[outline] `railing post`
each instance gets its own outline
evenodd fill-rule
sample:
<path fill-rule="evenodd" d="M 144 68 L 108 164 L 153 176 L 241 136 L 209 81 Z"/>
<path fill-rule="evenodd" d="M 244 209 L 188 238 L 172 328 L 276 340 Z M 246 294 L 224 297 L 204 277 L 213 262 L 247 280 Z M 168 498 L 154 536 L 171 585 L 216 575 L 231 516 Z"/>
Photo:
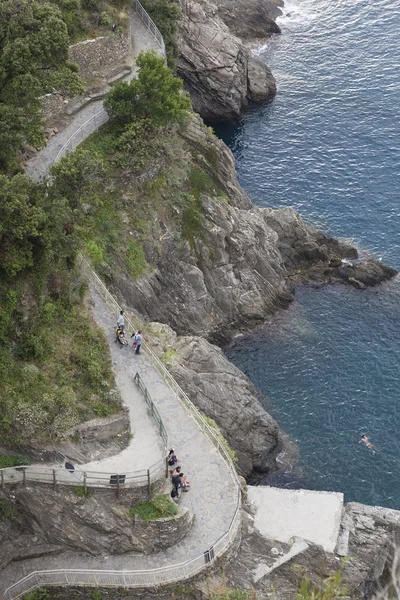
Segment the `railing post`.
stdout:
<path fill-rule="evenodd" d="M 120 483 L 119 474 L 117 474 L 117 485 L 116 494 L 117 498 L 120 498 Z"/>
<path fill-rule="evenodd" d="M 87 493 L 87 475 L 85 471 L 84 474 L 84 495 L 86 499 Z"/>
<path fill-rule="evenodd" d="M 23 471 L 23 484 L 25 487 L 26 483 L 26 469 L 24 466 Z"/>
<path fill-rule="evenodd" d="M 55 492 L 56 490 L 56 484 L 57 486 L 56 477 L 56 471 L 57 470 L 53 469 L 53 488 Z"/>
<path fill-rule="evenodd" d="M 151 484 L 150 475 L 150 471 L 148 468 L 147 473 L 147 487 L 148 495 L 150 498 L 151 492 Z"/>
<path fill-rule="evenodd" d="M 2 469 L 1 472 L 1 490 L 4 490 L 4 473 Z"/>
<path fill-rule="evenodd" d="M 169 474 L 169 470 L 168 457 L 165 458 L 166 466 L 166 478 L 168 478 Z"/>

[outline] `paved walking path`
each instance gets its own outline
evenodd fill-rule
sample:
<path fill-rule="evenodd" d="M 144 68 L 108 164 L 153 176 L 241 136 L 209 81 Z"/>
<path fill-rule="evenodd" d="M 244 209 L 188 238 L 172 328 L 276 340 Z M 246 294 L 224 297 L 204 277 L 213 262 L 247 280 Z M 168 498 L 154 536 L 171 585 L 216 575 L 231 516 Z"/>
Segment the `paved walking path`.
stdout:
<path fill-rule="evenodd" d="M 79 133 L 74 140 L 70 149 L 74 149 L 86 138 L 92 133 L 98 129 L 100 125 L 106 121 L 108 117 L 105 113 L 100 114 L 103 108 L 103 100 L 99 100 L 91 103 L 82 108 L 74 117 L 69 125 L 49 140 L 47 146 L 41 150 L 31 159 L 25 164 L 25 170 L 30 177 L 36 181 L 42 179 L 48 175 L 50 168 L 55 161 L 57 155 L 64 145 L 79 129 L 83 125 L 88 121 L 97 115 L 99 115 Z M 131 8 L 131 26 L 132 46 L 135 59 L 140 52 L 153 49 L 162 56 L 160 47 L 154 38 L 145 26 L 135 11 Z M 137 76 L 137 69 L 135 68 L 123 79 L 128 81 Z"/>
<path fill-rule="evenodd" d="M 228 530 L 237 506 L 237 488 L 222 458 L 211 442 L 200 430 L 195 420 L 187 411 L 156 369 L 150 363 L 144 354 L 136 355 L 132 347 L 125 348 L 115 346 L 112 352 L 113 363 L 118 381 L 122 377 L 124 389 L 132 390 L 132 408 L 138 400 L 133 377 L 138 370 L 163 420 L 170 441 L 176 450 L 184 471 L 188 476 L 191 483 L 191 491 L 182 495 L 180 505 L 191 509 L 195 515 L 195 520 L 192 528 L 185 539 L 176 546 L 159 553 L 147 556 L 131 553 L 115 556 L 103 556 L 95 557 L 76 552 L 65 552 L 58 555 L 13 562 L 0 573 L 0 594 L 13 584 L 34 571 L 60 569 L 133 570 L 150 569 L 178 564 L 200 555 L 211 547 L 219 537 Z M 95 319 L 107 333 L 110 344 L 113 344 L 115 315 L 110 313 L 102 298 L 95 290 L 90 290 L 95 303 L 94 310 Z M 134 431 L 139 432 L 142 421 L 133 419 Z M 115 465 L 117 471 L 124 472 L 125 466 Z M 123 452 L 119 457 L 123 459 Z"/>

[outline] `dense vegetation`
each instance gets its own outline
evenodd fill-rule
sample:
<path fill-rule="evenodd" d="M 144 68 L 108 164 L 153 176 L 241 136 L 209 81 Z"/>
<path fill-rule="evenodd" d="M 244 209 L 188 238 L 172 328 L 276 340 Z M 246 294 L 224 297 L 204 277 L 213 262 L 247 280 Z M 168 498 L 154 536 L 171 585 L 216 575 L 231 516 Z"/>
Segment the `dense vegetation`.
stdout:
<path fill-rule="evenodd" d="M 113 376 L 104 338 L 89 317 L 82 301 L 86 287 L 78 275 L 74 263 L 79 244 L 79 236 L 74 230 L 74 213 L 66 199 L 47 193 L 45 186 L 33 182 L 23 175 L 17 175 L 10 180 L 3 174 L 0 178 L 0 317 L 0 431 L 3 444 L 11 445 L 39 439 L 55 438 L 80 421 L 96 415 L 111 414 L 117 407 L 117 400 L 110 392 L 113 385 Z"/>
<path fill-rule="evenodd" d="M 206 193 L 225 199 L 212 177 L 199 162 L 199 150 L 192 149 L 180 134 L 180 130 L 185 128 L 185 119 L 190 118 L 189 99 L 181 92 L 181 80 L 174 78 L 162 59 L 149 52 L 139 58 L 141 69 L 139 79 L 129 84 L 121 83 L 115 86 L 106 99 L 106 106 L 113 118 L 78 149 L 53 168 L 53 182 L 52 193 L 68 199 L 68 204 L 74 207 L 80 238 L 100 273 L 106 280 L 113 272 L 122 271 L 133 278 L 140 276 L 155 265 L 163 236 L 171 236 L 196 248 L 196 239 L 203 235 L 201 196 Z M 152 262 L 146 257 L 145 247 L 151 248 Z M 209 152 L 212 161 L 215 157 Z"/>
<path fill-rule="evenodd" d="M 88 315 L 83 299 L 86 287 L 76 264 L 77 253 L 83 250 L 100 266 L 119 258 L 130 275 L 137 278 L 147 267 L 142 243 L 143 233 L 148 231 L 148 212 L 157 208 L 160 181 L 167 185 L 163 174 L 159 182 L 150 177 L 146 180 L 147 204 L 127 203 L 128 223 L 124 216 L 127 189 L 125 178 L 142 172 L 156 153 L 165 151 L 164 144 L 172 135 L 177 136 L 174 127 L 185 119 L 191 102 L 181 91 L 181 82 L 173 76 L 163 60 L 150 53 L 140 58 L 141 76 L 132 84 L 121 84 L 110 93 L 107 106 L 115 118 L 82 147 L 54 167 L 52 186 L 33 182 L 26 175 L 0 176 L 0 375 L 2 383 L 0 390 L 0 432 L 3 444 L 12 445 L 58 437 L 78 422 L 96 415 L 107 415 L 118 408 L 118 398 L 112 393 L 113 377 L 105 340 Z"/>
<path fill-rule="evenodd" d="M 82 89 L 76 67 L 68 61 L 68 52 L 69 38 L 67 26 L 62 17 L 60 9 L 54 3 L 35 0 L 3 0 L 0 4 L 0 171 L 11 171 L 17 169 L 16 154 L 24 140 L 38 147 L 44 143 L 40 96 L 55 89 L 72 94 L 79 93 Z"/>

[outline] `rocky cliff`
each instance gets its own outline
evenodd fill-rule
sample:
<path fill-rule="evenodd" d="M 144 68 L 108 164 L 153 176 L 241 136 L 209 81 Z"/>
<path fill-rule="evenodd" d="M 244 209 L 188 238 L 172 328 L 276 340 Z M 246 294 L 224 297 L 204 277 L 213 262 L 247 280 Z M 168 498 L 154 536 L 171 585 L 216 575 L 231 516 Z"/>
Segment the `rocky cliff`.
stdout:
<path fill-rule="evenodd" d="M 259 208 L 253 205 L 239 185 L 235 173 L 233 156 L 226 146 L 201 124 L 199 119 L 193 117 L 187 127 L 180 132 L 186 162 L 205 172 L 213 183 L 213 187 L 200 194 L 198 212 L 192 217 L 198 219 L 195 231 L 190 239 L 182 239 L 182 232 L 176 229 L 176 217 L 180 210 L 176 205 L 168 216 L 165 210 L 158 218 L 153 238 L 146 241 L 144 248 L 150 268 L 145 275 L 134 280 L 121 262 L 119 270 L 104 267 L 108 283 L 124 303 L 138 311 L 145 319 L 167 323 L 180 335 L 199 335 L 212 339 L 221 339 L 231 328 L 248 327 L 266 319 L 280 307 L 285 307 L 293 298 L 291 276 L 301 274 L 303 280 L 317 271 L 321 277 L 340 280 L 339 270 L 344 257 L 357 258 L 357 249 L 338 241 L 307 225 L 292 208 L 278 210 Z M 376 261 L 372 261 L 375 270 L 374 283 L 391 276 L 396 272 L 387 269 Z"/>
<path fill-rule="evenodd" d="M 276 91 L 275 81 L 269 68 L 254 56 L 248 46 L 249 39 L 254 43 L 255 39 L 264 39 L 272 34 L 280 31 L 273 18 L 280 12 L 275 4 L 266 0 L 235 1 L 219 0 L 211 3 L 207 0 L 189 2 L 181 0 L 181 4 L 183 16 L 180 22 L 179 56 L 177 68 L 178 74 L 182 77 L 191 96 L 194 108 L 203 118 L 211 120 L 228 120 L 237 118 L 249 101 L 262 102 L 274 95 Z"/>

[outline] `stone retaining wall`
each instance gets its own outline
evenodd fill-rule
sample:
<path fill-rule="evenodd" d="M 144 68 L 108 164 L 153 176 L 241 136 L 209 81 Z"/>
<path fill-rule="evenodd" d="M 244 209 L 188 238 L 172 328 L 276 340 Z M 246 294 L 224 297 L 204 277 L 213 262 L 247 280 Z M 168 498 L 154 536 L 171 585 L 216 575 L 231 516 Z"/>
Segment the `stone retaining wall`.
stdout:
<path fill-rule="evenodd" d="M 80 69 L 80 74 L 89 91 L 99 90 L 107 86 L 107 82 L 125 68 L 133 66 L 130 25 L 124 32 L 89 40 L 72 45 L 69 52 L 70 59 L 78 64 Z"/>
<path fill-rule="evenodd" d="M 166 549 L 179 543 L 189 532 L 194 521 L 194 515 L 187 507 L 179 510 L 176 516 L 146 522 L 142 521 L 138 515 L 135 515 L 134 528 L 134 534 L 136 538 L 151 546 L 150 552 L 155 552 Z"/>

